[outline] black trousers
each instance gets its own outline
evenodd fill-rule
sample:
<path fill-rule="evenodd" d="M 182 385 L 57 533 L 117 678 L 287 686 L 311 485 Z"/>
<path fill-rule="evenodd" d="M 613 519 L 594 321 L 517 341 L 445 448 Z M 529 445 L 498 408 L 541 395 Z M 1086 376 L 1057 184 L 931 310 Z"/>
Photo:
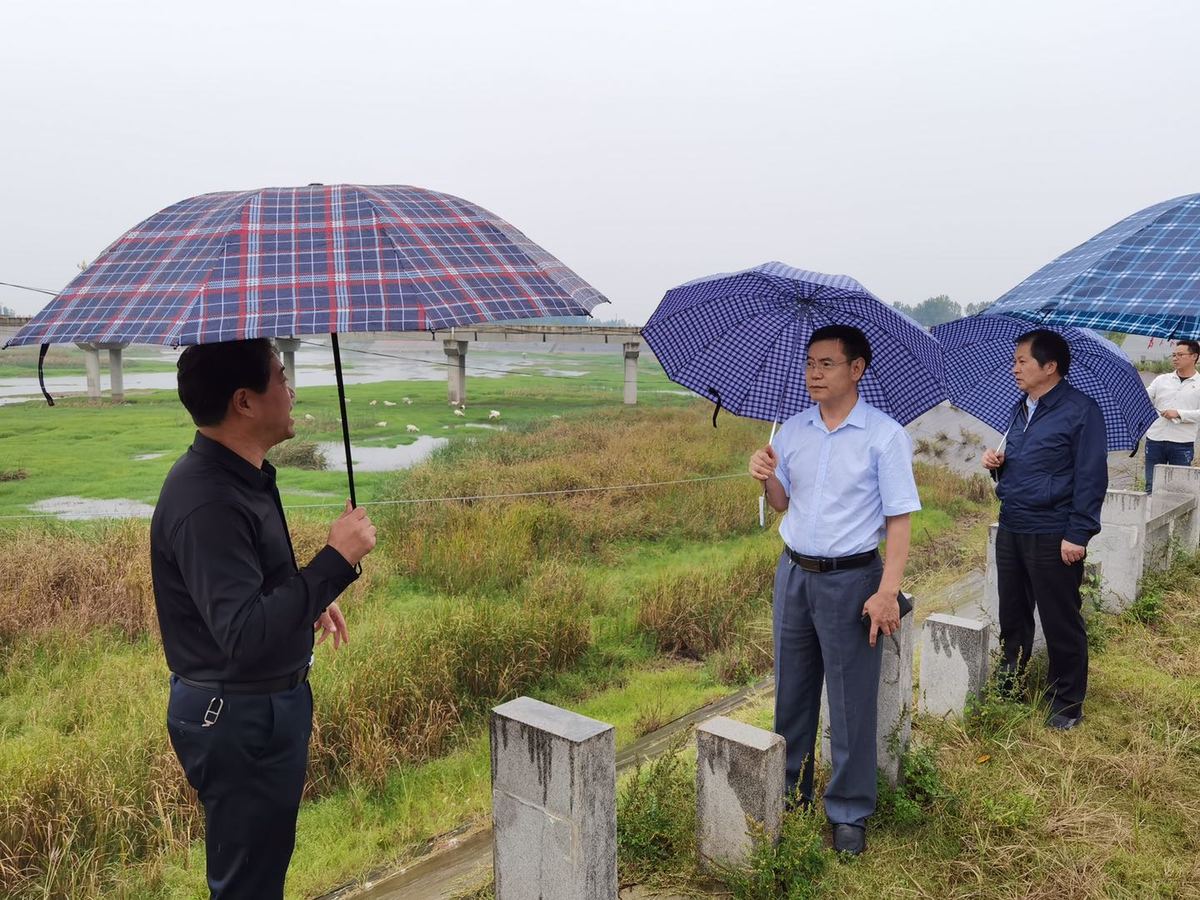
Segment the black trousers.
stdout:
<path fill-rule="evenodd" d="M 207 727 L 202 723 L 213 698 L 212 691 L 196 688 L 172 676 L 167 718 L 169 737 L 190 784 L 196 789 L 205 812 L 207 877 L 212 900 L 282 900 L 285 876 L 294 847 L 297 815 L 305 778 L 312 723 L 312 696 L 308 683 L 273 694 L 247 695 L 225 694 L 217 722 Z"/>
<path fill-rule="evenodd" d="M 1049 663 L 1047 697 L 1052 713 L 1080 716 L 1087 687 L 1088 651 L 1086 628 L 1081 612 L 1080 588 L 1084 572 L 1084 561 L 1067 566 L 1061 559 L 1062 534 L 1018 534 L 999 528 L 996 541 L 996 559 L 998 582 L 1000 638 L 1003 669 L 1012 672 L 1022 672 L 1032 653 L 1034 634 L 1034 610 L 1036 605 L 1046 640 Z"/>

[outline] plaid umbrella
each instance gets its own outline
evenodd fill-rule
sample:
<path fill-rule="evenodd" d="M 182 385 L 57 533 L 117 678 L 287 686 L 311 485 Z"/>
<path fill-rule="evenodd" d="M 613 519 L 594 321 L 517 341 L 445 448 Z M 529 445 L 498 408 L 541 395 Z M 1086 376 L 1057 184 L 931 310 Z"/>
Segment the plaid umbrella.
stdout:
<path fill-rule="evenodd" d="M 814 329 L 831 324 L 852 325 L 863 331 L 872 346 L 873 361 L 859 385 L 860 396 L 904 425 L 946 398 L 941 349 L 920 325 L 883 303 L 853 278 L 800 270 L 775 261 L 743 271 L 706 277 L 669 290 L 643 329 L 643 336 L 671 379 L 740 416 L 780 422 L 813 404 L 804 380 L 807 344 Z"/>
<path fill-rule="evenodd" d="M 254 338 L 332 334 L 352 502 L 354 490 L 337 333 L 432 330 L 456 326 L 534 317 L 586 315 L 605 298 L 553 256 L 497 216 L 458 197 L 410 186 L 313 185 L 200 195 L 170 206 L 123 234 L 4 346 L 41 344 L 43 358 L 50 343 L 90 342 L 182 345 Z"/>
<path fill-rule="evenodd" d="M 1012 408 L 1022 395 L 1012 376 L 1013 354 L 1016 338 L 1038 326 L 1054 331 L 1065 337 L 1072 352 L 1067 381 L 1098 402 L 1104 417 L 1108 451 L 1133 450 L 1158 415 L 1137 370 L 1114 343 L 1088 330 L 1066 326 L 1048 325 L 1036 326 L 1027 321 L 1007 316 L 992 315 L 988 312 L 934 327 L 933 334 L 943 347 L 951 403 L 1003 434 L 1009 427 Z"/>
<path fill-rule="evenodd" d="M 605 298 L 566 266 L 494 214 L 456 197 L 410 186 L 312 185 L 200 195 L 170 206 L 122 235 L 5 345 L 93 342 L 181 345 L 253 338 L 367 331 L 433 330 L 483 322 L 535 317 L 586 315 Z"/>
<path fill-rule="evenodd" d="M 1192 194 L 1155 205 L 1135 213 L 1054 260 L 999 298 L 986 312 L 1013 315 L 1030 321 L 1092 328 L 1175 339 L 1200 337 L 1200 194 Z"/>

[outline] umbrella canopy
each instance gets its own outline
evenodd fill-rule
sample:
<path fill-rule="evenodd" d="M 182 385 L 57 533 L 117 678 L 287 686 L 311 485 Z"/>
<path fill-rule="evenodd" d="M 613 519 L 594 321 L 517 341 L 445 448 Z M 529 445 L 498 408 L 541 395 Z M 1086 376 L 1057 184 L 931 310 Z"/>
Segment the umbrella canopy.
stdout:
<path fill-rule="evenodd" d="M 4 346 L 86 342 L 182 345 L 253 338 L 366 331 L 412 331 L 533 317 L 586 315 L 606 299 L 565 265 L 493 213 L 452 195 L 408 186 L 314 185 L 200 195 L 169 206 L 122 235 Z"/>
<path fill-rule="evenodd" d="M 1013 407 L 1022 395 L 1012 375 L 1015 339 L 1038 326 L 1062 334 L 1071 349 L 1071 361 L 1067 381 L 1097 402 L 1104 416 L 1108 451 L 1132 450 L 1158 416 L 1137 370 L 1114 343 L 1088 330 L 1066 326 L 1036 325 L 1021 319 L 987 313 L 962 319 L 934 327 L 933 334 L 943 347 L 951 403 L 1003 434 L 1009 426 Z"/>
<path fill-rule="evenodd" d="M 1139 211 L 1055 259 L 999 298 L 986 312 L 1012 315 L 1035 322 L 1092 328 L 1175 339 L 1200 337 L 1200 193 L 1173 199 Z"/>
<path fill-rule="evenodd" d="M 460 198 L 412 186 L 315 185 L 199 195 L 164 209 L 118 238 L 4 346 L 41 344 L 43 360 L 50 343 L 86 342 L 183 345 L 271 337 L 330 334 L 336 370 L 351 503 L 357 504 L 337 333 L 432 330 L 462 325 L 538 317 L 587 315 L 607 299 L 554 257 L 497 216 Z"/>
<path fill-rule="evenodd" d="M 853 278 L 800 270 L 775 261 L 740 272 L 721 274 L 694 281 L 668 291 L 643 329 L 643 336 L 671 379 L 738 415 L 777 422 L 813 405 L 804 380 L 808 340 L 815 329 L 834 324 L 857 326 L 870 341 L 874 358 L 858 387 L 864 399 L 904 425 L 946 398 L 941 348 L 921 326 L 875 297 Z"/>

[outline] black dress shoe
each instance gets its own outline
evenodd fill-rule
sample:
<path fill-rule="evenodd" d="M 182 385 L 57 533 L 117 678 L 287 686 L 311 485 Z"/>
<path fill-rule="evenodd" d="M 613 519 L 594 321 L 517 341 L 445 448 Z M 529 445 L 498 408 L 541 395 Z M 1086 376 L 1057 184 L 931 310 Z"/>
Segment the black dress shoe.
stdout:
<path fill-rule="evenodd" d="M 865 851 L 865 827 L 848 824 L 833 824 L 833 846 L 835 851 L 849 853 L 857 856 Z"/>
<path fill-rule="evenodd" d="M 1065 731 L 1073 729 L 1081 723 L 1083 719 L 1082 713 L 1077 716 L 1072 716 L 1059 713 L 1050 715 L 1046 723 L 1048 727 L 1056 730 Z"/>

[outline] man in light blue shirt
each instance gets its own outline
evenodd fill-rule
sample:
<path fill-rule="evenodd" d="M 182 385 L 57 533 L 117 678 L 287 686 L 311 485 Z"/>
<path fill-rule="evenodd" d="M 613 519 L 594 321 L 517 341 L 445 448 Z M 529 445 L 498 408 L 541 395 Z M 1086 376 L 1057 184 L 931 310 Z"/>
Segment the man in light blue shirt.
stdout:
<path fill-rule="evenodd" d="M 876 809 L 876 714 L 881 655 L 878 635 L 891 635 L 900 625 L 898 594 L 911 539 L 910 513 L 921 508 L 912 469 L 912 442 L 899 424 L 858 397 L 857 385 L 871 361 L 871 349 L 863 332 L 849 326 L 828 326 L 812 332 L 806 364 L 806 387 L 817 405 L 786 420 L 771 445 L 759 449 L 750 460 L 750 473 L 762 482 L 769 505 L 785 514 L 779 529 L 785 545 L 776 570 L 773 612 L 776 690 L 775 731 L 786 739 L 786 786 L 789 798 L 812 802 L 813 764 L 822 680 L 829 696 L 832 776 L 824 794 L 826 813 L 832 826 L 835 850 L 857 853 L 864 851 L 866 820 Z M 887 537 L 887 563 L 881 562 L 877 546 Z"/>

